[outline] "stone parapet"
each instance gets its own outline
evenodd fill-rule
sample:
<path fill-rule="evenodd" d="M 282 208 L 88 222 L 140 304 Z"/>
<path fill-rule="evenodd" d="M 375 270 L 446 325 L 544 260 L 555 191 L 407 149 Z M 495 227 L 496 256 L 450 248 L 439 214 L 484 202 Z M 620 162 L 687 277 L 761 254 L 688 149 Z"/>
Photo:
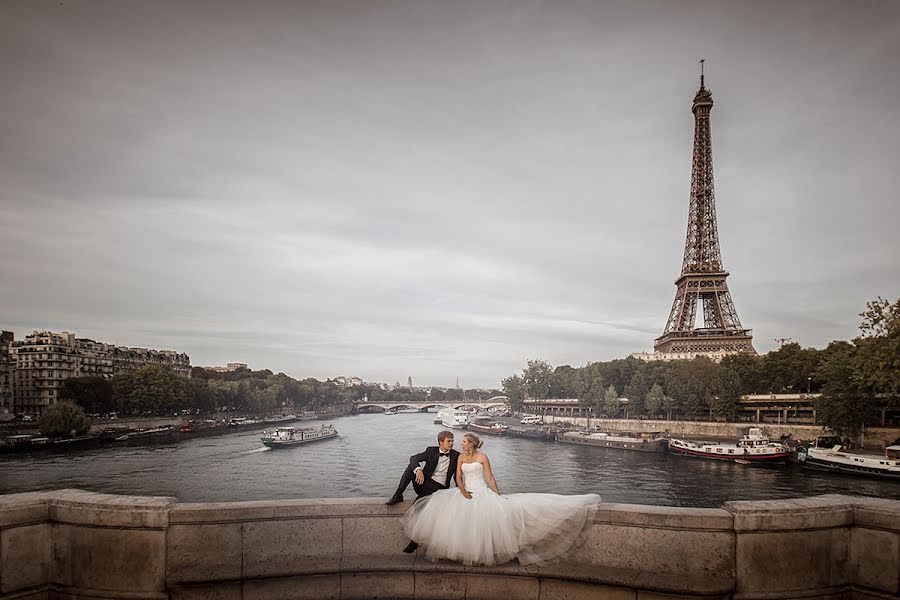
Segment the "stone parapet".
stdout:
<path fill-rule="evenodd" d="M 421 555 L 399 552 L 407 541 L 398 523 L 409 503 L 386 507 L 382 499 L 269 501 L 201 504 L 179 503 L 172 498 L 119 496 L 71 490 L 0 496 L 0 600 L 34 598 L 159 600 L 205 598 L 239 599 L 368 598 L 550 599 L 615 598 L 642 600 L 673 598 L 734 598 L 739 600 L 889 598 L 900 595 L 900 501 L 833 495 L 765 502 L 732 502 L 717 510 L 603 503 L 576 549 L 547 564 L 522 566 L 515 562 L 493 567 L 466 566 L 450 561 L 428 561 Z"/>

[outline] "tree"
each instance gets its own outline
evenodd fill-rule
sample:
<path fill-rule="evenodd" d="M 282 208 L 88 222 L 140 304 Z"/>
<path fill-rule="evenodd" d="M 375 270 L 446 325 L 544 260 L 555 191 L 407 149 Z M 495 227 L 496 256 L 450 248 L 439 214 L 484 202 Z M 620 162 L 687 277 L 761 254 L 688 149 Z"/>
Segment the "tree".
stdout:
<path fill-rule="evenodd" d="M 91 426 L 91 420 L 84 413 L 80 406 L 68 400 L 61 400 L 50 406 L 42 415 L 38 423 L 40 431 L 43 435 L 55 437 L 74 435 L 82 435 L 88 432 Z"/>
<path fill-rule="evenodd" d="M 554 398 L 573 398 L 577 397 L 577 383 L 579 370 L 568 365 L 564 365 L 556 368 L 552 373 L 549 397 Z"/>
<path fill-rule="evenodd" d="M 113 396 L 113 387 L 110 381 L 102 377 L 70 377 L 64 381 L 60 393 L 60 399 L 73 401 L 89 413 L 107 413 L 115 410 L 115 404 Z"/>
<path fill-rule="evenodd" d="M 731 372 L 741 381 L 741 394 L 760 394 L 770 391 L 764 374 L 762 358 L 757 355 L 742 352 L 725 356 L 719 364 L 720 370 Z"/>
<path fill-rule="evenodd" d="M 817 376 L 824 382 L 821 397 L 816 400 L 815 405 L 818 421 L 842 437 L 856 437 L 865 422 L 875 418 L 875 406 L 873 397 L 864 393 L 855 382 L 853 364 L 857 348 L 850 343 L 843 341 L 834 341 L 824 351 Z"/>
<path fill-rule="evenodd" d="M 718 365 L 707 357 L 698 357 L 688 361 L 678 361 L 669 375 L 666 384 L 667 394 L 672 397 L 671 409 L 692 419 L 696 419 L 707 416 L 711 411 L 710 401 L 713 395 Z"/>
<path fill-rule="evenodd" d="M 522 374 L 522 379 L 524 383 L 527 395 L 531 398 L 538 399 L 543 399 L 548 397 L 551 387 L 551 382 L 553 371 L 553 367 L 545 361 L 541 360 L 529 360 Z"/>
<path fill-rule="evenodd" d="M 601 371 L 602 363 L 591 363 L 579 369 L 575 384 L 577 397 L 581 406 L 593 409 L 600 411 L 605 391 L 604 380 Z"/>
<path fill-rule="evenodd" d="M 709 400 L 711 416 L 717 420 L 722 420 L 726 421 L 733 420 L 741 394 L 741 391 L 743 386 L 740 378 L 735 371 L 719 367 L 717 374 L 717 379 L 715 383 L 714 396 Z"/>
<path fill-rule="evenodd" d="M 112 382 L 115 397 L 123 412 L 133 414 L 144 412 L 159 414 L 171 413 L 177 410 L 188 408 L 188 394 L 187 379 L 178 375 L 164 365 L 151 364 L 131 372 L 115 377 Z"/>
<path fill-rule="evenodd" d="M 508 398 L 510 405 L 513 410 L 518 410 L 522 407 L 525 396 L 525 384 L 521 376 L 517 375 L 513 375 L 502 380 L 501 384 L 504 394 Z M 451 390 L 447 390 L 448 396 Z"/>
<path fill-rule="evenodd" d="M 645 399 L 651 387 L 652 382 L 645 377 L 643 370 L 637 370 L 633 375 L 625 390 L 625 397 L 629 399 L 628 412 L 633 418 L 646 413 Z"/>
<path fill-rule="evenodd" d="M 617 416 L 621 405 L 619 399 L 615 386 L 611 384 L 604 393 L 603 402 L 601 409 L 604 414 L 609 417 L 614 418 Z"/>
<path fill-rule="evenodd" d="M 893 397 L 895 401 L 900 395 L 900 299 L 891 304 L 879 297 L 876 301 L 868 302 L 866 311 L 860 314 L 863 320 L 860 326 L 861 335 L 854 340 L 857 351 L 854 357 L 854 381 L 860 388 L 868 393 Z"/>
<path fill-rule="evenodd" d="M 662 387 L 659 383 L 654 383 L 651 388 L 647 393 L 645 397 L 645 408 L 651 417 L 655 417 L 659 415 L 664 408 L 665 396 Z"/>
<path fill-rule="evenodd" d="M 818 360 L 818 351 L 812 348 L 804 349 L 796 342 L 783 344 L 778 350 L 770 352 L 763 357 L 764 372 L 768 381 L 768 391 L 775 393 L 799 393 L 805 390 L 809 380 L 816 368 Z"/>

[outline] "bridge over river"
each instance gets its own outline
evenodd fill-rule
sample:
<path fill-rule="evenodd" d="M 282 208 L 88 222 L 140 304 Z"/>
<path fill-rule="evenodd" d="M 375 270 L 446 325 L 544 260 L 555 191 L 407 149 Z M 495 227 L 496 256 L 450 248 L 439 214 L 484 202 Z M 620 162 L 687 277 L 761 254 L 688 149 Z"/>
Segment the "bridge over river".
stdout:
<path fill-rule="evenodd" d="M 477 408 L 479 410 L 500 409 L 510 409 L 507 396 L 496 396 L 485 400 L 468 400 L 464 399 L 457 401 L 429 402 L 374 402 L 362 401 L 354 403 L 354 411 L 359 413 L 376 412 L 381 412 L 389 410 L 417 409 L 422 412 L 432 409 L 448 408 L 461 409 Z"/>

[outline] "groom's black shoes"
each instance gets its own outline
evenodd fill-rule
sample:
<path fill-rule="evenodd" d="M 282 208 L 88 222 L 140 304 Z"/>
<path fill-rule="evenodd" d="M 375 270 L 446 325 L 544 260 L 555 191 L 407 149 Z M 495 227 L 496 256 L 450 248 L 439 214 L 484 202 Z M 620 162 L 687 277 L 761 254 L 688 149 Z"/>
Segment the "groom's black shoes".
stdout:
<path fill-rule="evenodd" d="M 399 503 L 403 501 L 403 495 L 401 494 L 397 494 L 395 493 L 386 503 L 386 505 L 393 505 Z"/>
<path fill-rule="evenodd" d="M 404 553 L 412 553 L 416 551 L 418 547 L 417 543 L 413 541 L 410 541 L 410 542 L 403 550 Z"/>

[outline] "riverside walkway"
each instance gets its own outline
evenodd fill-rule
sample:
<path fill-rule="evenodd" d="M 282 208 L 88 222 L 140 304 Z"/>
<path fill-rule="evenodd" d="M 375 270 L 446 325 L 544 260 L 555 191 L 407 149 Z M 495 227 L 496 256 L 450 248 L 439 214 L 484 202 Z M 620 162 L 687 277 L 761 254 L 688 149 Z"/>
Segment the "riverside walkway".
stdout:
<path fill-rule="evenodd" d="M 541 599 L 617 598 L 639 600 L 686 598 L 783 599 L 896 598 L 900 589 L 900 501 L 835 495 L 765 502 L 731 502 L 718 509 L 678 508 L 604 503 L 586 533 L 585 544 L 550 564 L 522 567 L 514 562 L 495 567 L 468 567 L 449 561 L 431 562 L 399 550 L 407 543 L 398 523 L 409 502 L 389 507 L 380 499 L 299 500 L 220 503 L 179 503 L 174 498 L 107 495 L 75 490 L 0 495 L 0 597 L 4 599 L 200 599 L 402 598 Z"/>

